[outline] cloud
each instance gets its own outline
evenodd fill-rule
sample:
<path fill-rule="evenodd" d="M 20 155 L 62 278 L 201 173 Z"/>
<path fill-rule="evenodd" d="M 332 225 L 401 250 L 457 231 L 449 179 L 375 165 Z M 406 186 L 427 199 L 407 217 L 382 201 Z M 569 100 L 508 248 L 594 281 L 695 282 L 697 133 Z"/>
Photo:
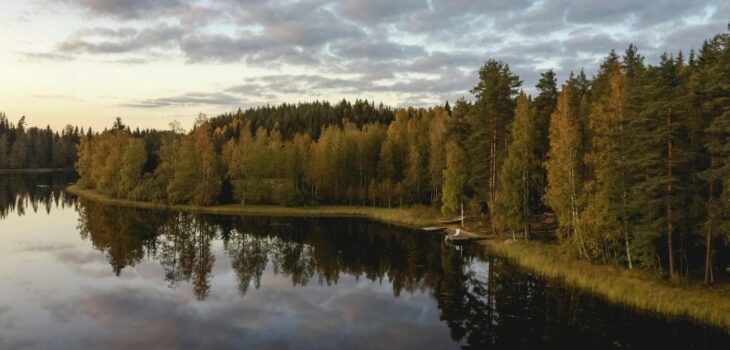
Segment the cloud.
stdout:
<path fill-rule="evenodd" d="M 403 0 L 399 1 L 385 0 L 375 0 L 371 1 L 365 0 L 353 0 L 349 1 L 345 1 L 340 4 L 340 12 L 346 17 L 353 20 L 367 24 L 375 24 L 383 22 L 400 21 L 404 15 L 428 8 L 428 1 L 424 0 Z"/>
<path fill-rule="evenodd" d="M 347 40 L 336 43 L 331 49 L 332 53 L 341 58 L 365 58 L 369 60 L 383 61 L 384 60 L 405 60 L 418 58 L 426 55 L 426 50 L 423 46 L 415 45 L 401 44 L 392 42 L 385 40 L 363 40 L 359 41 Z"/>
<path fill-rule="evenodd" d="M 234 96 L 224 93 L 210 93 L 190 92 L 182 95 L 144 100 L 125 103 L 122 106 L 137 108 L 152 108 L 175 107 L 189 107 L 205 105 L 235 107 L 241 104 L 242 100 Z"/>
<path fill-rule="evenodd" d="M 181 27 L 162 25 L 161 26 L 139 30 L 131 28 L 122 28 L 114 30 L 105 28 L 90 28 L 79 31 L 70 38 L 58 45 L 58 51 L 64 53 L 116 54 L 136 51 L 151 48 L 158 48 L 168 46 L 181 38 L 185 31 Z"/>
<path fill-rule="evenodd" d="M 125 19 L 153 18 L 179 10 L 187 6 L 189 1 L 185 0 L 53 0 L 57 2 L 68 3 L 81 8 L 93 15 L 101 15 Z"/>

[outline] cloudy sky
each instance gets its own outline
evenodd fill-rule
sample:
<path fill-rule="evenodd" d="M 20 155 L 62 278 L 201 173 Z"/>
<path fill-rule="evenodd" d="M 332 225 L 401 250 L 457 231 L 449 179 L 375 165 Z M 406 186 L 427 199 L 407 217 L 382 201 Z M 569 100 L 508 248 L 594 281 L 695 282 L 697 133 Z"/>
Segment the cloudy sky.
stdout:
<path fill-rule="evenodd" d="M 468 90 L 475 85 L 478 67 L 490 58 L 505 60 L 522 79 L 529 93 L 541 71 L 553 68 L 563 80 L 570 71 L 585 68 L 589 75 L 612 47 L 622 52 L 629 43 L 635 43 L 649 62 L 655 62 L 661 52 L 698 48 L 703 40 L 725 30 L 730 19 L 730 1 L 722 0 L 365 0 L 334 1 L 326 0 L 115 0 L 0 0 L 0 108 L 12 121 L 26 114 L 31 125 L 47 125 L 59 128 L 69 123 L 100 128 L 111 124 L 113 117 L 122 116 L 128 124 L 144 127 L 165 127 L 174 119 L 189 125 L 199 112 L 213 114 L 268 103 L 365 98 L 392 105 L 428 105 L 469 95 Z"/>

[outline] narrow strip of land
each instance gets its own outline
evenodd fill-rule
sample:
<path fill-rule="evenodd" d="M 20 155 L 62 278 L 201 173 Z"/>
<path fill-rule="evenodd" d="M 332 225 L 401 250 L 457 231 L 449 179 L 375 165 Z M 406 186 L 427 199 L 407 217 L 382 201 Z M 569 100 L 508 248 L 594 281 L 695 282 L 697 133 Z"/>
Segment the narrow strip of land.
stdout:
<path fill-rule="evenodd" d="M 290 207 L 267 205 L 248 205 L 228 204 L 208 206 L 178 205 L 111 198 L 90 189 L 83 189 L 76 185 L 70 185 L 66 190 L 70 193 L 80 197 L 107 204 L 130 207 L 184 211 L 207 214 L 278 216 L 309 217 L 362 217 L 400 226 L 412 228 L 419 228 L 437 224 L 439 217 L 438 211 L 430 208 L 422 207 L 396 208 L 386 208 L 359 206 L 323 206 L 301 207 Z"/>
<path fill-rule="evenodd" d="M 24 168 L 22 169 L 0 169 L 0 174 L 16 174 L 16 173 L 20 174 L 41 173 L 61 172 L 66 171 L 74 171 L 74 168 Z"/>
<path fill-rule="evenodd" d="M 574 258 L 560 251 L 559 246 L 541 242 L 504 240 L 488 234 L 488 239 L 480 241 L 490 252 L 507 258 L 524 268 L 549 278 L 559 279 L 570 285 L 595 294 L 613 303 L 651 312 L 692 319 L 730 332 L 730 296 L 726 287 L 711 289 L 698 285 L 678 284 L 668 282 L 643 271 L 634 271 L 619 267 L 594 264 Z M 76 185 L 70 185 L 66 191 L 82 198 L 106 204 L 130 207 L 186 211 L 207 214 L 314 217 L 360 217 L 411 228 L 440 225 L 440 217 L 437 211 L 426 208 L 378 208 L 359 206 L 337 206 L 291 207 L 260 205 L 220 205 L 208 206 L 176 205 L 111 198 L 90 189 L 83 189 Z"/>

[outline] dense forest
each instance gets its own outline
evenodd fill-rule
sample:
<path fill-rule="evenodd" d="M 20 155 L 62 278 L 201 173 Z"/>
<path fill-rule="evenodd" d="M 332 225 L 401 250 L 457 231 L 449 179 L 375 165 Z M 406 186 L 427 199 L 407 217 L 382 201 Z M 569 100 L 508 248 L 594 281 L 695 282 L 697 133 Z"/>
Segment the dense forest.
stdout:
<path fill-rule="evenodd" d="M 68 126 L 60 133 L 52 131 L 50 127 L 43 129 L 33 127 L 26 129 L 26 121 L 24 116 L 15 124 L 10 123 L 6 115 L 0 111 L 0 169 L 62 168 L 73 168 L 76 160 L 76 146 L 80 139 L 80 133 L 77 127 Z"/>
<path fill-rule="evenodd" d="M 728 264 L 727 242 L 730 238 L 730 36 L 726 32 L 704 42 L 699 52 L 664 54 L 657 65 L 649 65 L 632 45 L 621 55 L 611 50 L 594 77 L 588 78 L 583 72 L 572 74 L 559 88 L 553 71 L 544 72 L 536 87 L 537 96 L 528 96 L 507 63 L 490 59 L 480 68 L 478 84 L 472 88 L 473 99 L 429 108 L 390 109 L 367 101 L 267 106 L 211 118 L 201 115 L 189 133 L 174 123 L 169 131 L 131 131 L 119 118 L 109 131 L 81 136 L 76 167 L 82 185 L 113 197 L 160 202 L 205 205 L 223 203 L 298 205 L 333 204 L 383 206 L 426 205 L 440 208 L 445 216 L 456 214 L 463 205 L 471 215 L 488 217 L 495 232 L 531 237 L 530 223 L 546 212 L 554 212 L 558 222 L 558 239 L 567 251 L 588 260 L 656 271 L 672 277 L 689 276 L 712 282 L 716 271 Z"/>

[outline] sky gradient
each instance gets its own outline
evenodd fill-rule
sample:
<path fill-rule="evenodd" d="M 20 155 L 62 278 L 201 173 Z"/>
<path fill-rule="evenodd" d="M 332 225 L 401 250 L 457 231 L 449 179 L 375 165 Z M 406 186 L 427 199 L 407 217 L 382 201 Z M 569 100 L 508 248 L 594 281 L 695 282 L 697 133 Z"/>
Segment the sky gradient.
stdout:
<path fill-rule="evenodd" d="M 648 1 L 614 0 L 552 1 L 506 0 L 356 0 L 339 2 L 326 0 L 274 1 L 234 0 L 208 1 L 180 0 L 0 0 L 0 109 L 13 121 L 26 114 L 30 125 L 61 128 L 67 124 L 104 128 L 120 115 L 131 126 L 165 128 L 174 119 L 189 127 L 199 112 L 211 115 L 256 105 L 315 100 L 367 99 L 395 106 L 426 106 L 466 96 L 477 81 L 477 69 L 489 58 L 504 60 L 522 78 L 526 92 L 532 92 L 540 72 L 554 68 L 561 83 L 571 71 L 584 69 L 590 77 L 610 49 L 622 51 L 633 42 L 650 64 L 657 61 L 660 53 L 699 48 L 703 40 L 726 30 L 730 15 L 729 0 L 670 0 Z"/>

